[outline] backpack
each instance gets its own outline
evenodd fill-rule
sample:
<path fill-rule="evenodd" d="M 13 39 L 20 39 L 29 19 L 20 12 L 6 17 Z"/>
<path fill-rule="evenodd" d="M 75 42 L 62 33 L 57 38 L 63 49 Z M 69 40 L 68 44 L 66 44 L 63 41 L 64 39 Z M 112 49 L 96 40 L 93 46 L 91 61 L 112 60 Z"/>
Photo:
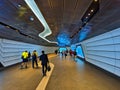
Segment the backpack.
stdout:
<path fill-rule="evenodd" d="M 36 55 L 35 52 L 32 56 L 32 59 L 36 59 Z"/>

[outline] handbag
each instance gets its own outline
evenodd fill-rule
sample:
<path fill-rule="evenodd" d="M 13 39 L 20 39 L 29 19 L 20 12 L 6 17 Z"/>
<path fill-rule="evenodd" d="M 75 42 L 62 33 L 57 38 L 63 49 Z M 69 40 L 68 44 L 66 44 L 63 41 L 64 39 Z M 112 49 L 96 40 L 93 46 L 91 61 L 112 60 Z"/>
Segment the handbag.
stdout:
<path fill-rule="evenodd" d="M 50 64 L 47 68 L 48 71 L 52 70 L 51 69 Z"/>

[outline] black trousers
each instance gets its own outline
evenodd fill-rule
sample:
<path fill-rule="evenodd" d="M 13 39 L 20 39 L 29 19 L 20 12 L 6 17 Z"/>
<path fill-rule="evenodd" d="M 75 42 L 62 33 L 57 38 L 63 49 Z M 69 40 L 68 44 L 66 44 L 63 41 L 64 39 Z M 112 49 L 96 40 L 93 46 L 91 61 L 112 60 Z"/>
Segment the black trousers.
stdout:
<path fill-rule="evenodd" d="M 42 71 L 43 75 L 46 75 L 47 69 L 47 64 L 42 64 Z"/>
<path fill-rule="evenodd" d="M 32 60 L 32 68 L 34 68 L 34 61 L 36 65 L 37 68 L 38 66 L 38 64 L 36 59 L 34 60 Z"/>

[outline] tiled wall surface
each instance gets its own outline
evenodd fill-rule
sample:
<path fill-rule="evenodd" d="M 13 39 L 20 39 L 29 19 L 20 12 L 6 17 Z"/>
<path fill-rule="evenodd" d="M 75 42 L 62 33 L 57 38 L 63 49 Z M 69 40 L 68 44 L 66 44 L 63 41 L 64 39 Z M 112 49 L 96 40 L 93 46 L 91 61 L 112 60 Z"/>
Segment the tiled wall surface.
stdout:
<path fill-rule="evenodd" d="M 82 42 L 81 43 L 84 51 L 85 59 L 89 62 L 93 64 L 110 72 L 118 76 L 120 76 L 120 28 L 114 30 L 103 34 L 87 40 Z"/>
<path fill-rule="evenodd" d="M 18 63 L 22 61 L 21 58 L 21 53 L 25 50 L 30 51 L 32 53 L 33 50 L 37 50 L 38 54 L 40 55 L 42 50 L 43 50 L 47 53 L 54 53 L 55 49 L 57 49 L 57 47 L 48 47 L 37 45 L 36 45 L 25 43 L 15 41 L 3 39 L 0 39 L 0 61 L 3 65 L 4 67 L 12 65 Z"/>

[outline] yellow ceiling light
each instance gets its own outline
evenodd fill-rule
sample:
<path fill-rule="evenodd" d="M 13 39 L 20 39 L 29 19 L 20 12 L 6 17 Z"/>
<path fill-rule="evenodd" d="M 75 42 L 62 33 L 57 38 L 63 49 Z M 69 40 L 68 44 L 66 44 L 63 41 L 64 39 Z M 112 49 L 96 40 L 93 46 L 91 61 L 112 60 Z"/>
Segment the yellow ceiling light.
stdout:
<path fill-rule="evenodd" d="M 57 42 L 54 42 L 47 39 L 45 38 L 49 35 L 53 33 L 52 32 L 49 27 L 42 14 L 34 0 L 24 0 L 33 12 L 36 16 L 40 22 L 41 22 L 44 27 L 44 31 L 39 34 L 39 38 L 40 37 L 50 43 L 56 43 L 57 45 Z"/>

